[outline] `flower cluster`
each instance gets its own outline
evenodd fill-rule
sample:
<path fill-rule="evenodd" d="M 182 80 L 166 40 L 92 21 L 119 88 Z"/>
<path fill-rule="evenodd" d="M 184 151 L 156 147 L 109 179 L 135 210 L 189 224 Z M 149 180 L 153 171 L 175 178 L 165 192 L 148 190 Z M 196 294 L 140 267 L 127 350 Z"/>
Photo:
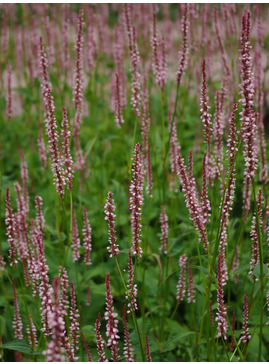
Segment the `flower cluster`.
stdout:
<path fill-rule="evenodd" d="M 79 259 L 80 255 L 79 251 L 80 245 L 80 240 L 78 235 L 78 231 L 76 218 L 75 216 L 74 209 L 72 212 L 72 243 L 71 247 L 73 252 L 73 261 L 77 261 Z"/>
<path fill-rule="evenodd" d="M 244 207 L 244 218 L 246 219 L 250 206 L 250 199 L 251 189 L 250 191 L 251 180 L 254 176 L 257 165 L 257 128 L 254 109 L 254 96 L 253 73 L 251 69 L 252 65 L 251 55 L 250 54 L 251 46 L 249 41 L 250 25 L 250 14 L 249 12 L 242 17 L 241 38 L 241 79 L 242 81 L 240 85 L 241 91 L 240 90 L 242 107 L 241 117 L 242 127 L 242 137 L 244 144 L 245 172 L 244 173 L 245 176 L 244 181 L 244 195 L 243 193 L 244 201 L 243 205 Z"/>
<path fill-rule="evenodd" d="M 56 277 L 53 282 L 53 291 L 52 304 L 51 308 L 48 312 L 48 324 L 51 331 L 51 338 L 52 340 L 47 343 L 47 349 L 42 353 L 46 356 L 46 361 L 59 362 L 64 361 L 65 359 L 64 353 L 64 349 L 62 345 L 64 338 L 65 327 L 63 318 L 62 313 L 60 310 L 60 282 L 58 277 Z"/>
<path fill-rule="evenodd" d="M 128 282 L 127 287 L 128 291 L 126 293 L 126 298 L 128 301 L 128 306 L 129 310 L 126 312 L 129 313 L 138 309 L 137 302 L 136 303 L 137 290 L 137 286 L 138 285 L 134 284 L 134 278 L 133 265 L 131 253 L 129 250 L 128 261 L 128 272 L 129 270 L 128 277 Z"/>
<path fill-rule="evenodd" d="M 84 260 L 85 264 L 87 265 L 91 265 L 92 263 L 91 264 L 90 254 L 92 249 L 91 240 L 92 240 L 91 236 L 91 232 L 92 230 L 89 222 L 86 208 L 84 208 L 83 211 L 84 226 L 83 227 L 82 234 L 84 238 L 83 241 L 83 246 L 85 251 Z"/>
<path fill-rule="evenodd" d="M 14 280 L 13 278 L 12 281 L 13 290 L 14 302 L 14 316 L 13 327 L 15 331 L 15 337 L 18 339 L 23 339 L 23 334 L 22 332 L 23 326 L 19 311 L 18 301 L 16 291 Z"/>
<path fill-rule="evenodd" d="M 251 336 L 249 333 L 248 324 L 248 307 L 247 296 L 248 295 L 244 294 L 244 309 L 243 326 L 243 330 L 240 338 L 244 342 L 242 343 L 247 343 L 248 340 L 250 340 Z"/>
<path fill-rule="evenodd" d="M 161 227 L 161 247 L 158 249 L 161 251 L 165 254 L 167 254 L 168 235 L 168 218 L 165 211 L 165 207 L 163 204 L 161 207 L 160 221 Z"/>
<path fill-rule="evenodd" d="M 110 257 L 114 256 L 115 258 L 119 253 L 118 245 L 116 243 L 117 240 L 115 228 L 115 221 L 114 221 L 116 216 L 114 213 L 116 207 L 114 203 L 113 194 L 111 191 L 108 191 L 107 200 L 105 206 L 105 211 L 106 217 L 104 219 L 108 221 L 109 237 L 109 241 L 110 245 L 111 246 L 107 247 L 109 254 L 110 252 Z"/>
<path fill-rule="evenodd" d="M 186 291 L 185 285 L 186 287 L 185 280 L 185 270 L 186 266 L 187 258 L 186 254 L 182 254 L 179 259 L 180 275 L 177 287 L 177 294 L 176 298 L 178 303 L 182 302 L 185 295 Z"/>
<path fill-rule="evenodd" d="M 109 272 L 106 276 L 105 287 L 106 285 L 106 306 L 105 319 L 107 320 L 106 331 L 106 336 L 108 337 L 108 341 L 107 346 L 111 346 L 112 356 L 113 361 L 118 361 L 119 357 L 118 353 L 119 349 L 117 348 L 118 342 L 116 341 L 120 338 L 118 334 L 118 328 L 117 330 L 118 321 L 119 320 L 115 319 L 118 315 L 114 311 L 113 300 L 110 287 L 109 274 Z"/>
<path fill-rule="evenodd" d="M 227 306 L 225 306 L 224 301 L 224 292 L 223 288 L 226 283 L 226 275 L 223 269 L 225 262 L 224 263 L 225 258 L 222 249 L 221 251 L 218 258 L 217 271 L 217 294 L 218 310 L 217 315 L 215 320 L 218 322 L 218 330 L 217 337 L 223 337 L 224 340 L 228 339 L 227 338 L 226 333 L 227 335 L 228 325 L 226 317 L 227 311 Z"/>
<path fill-rule="evenodd" d="M 177 81 L 178 87 L 181 83 L 181 80 L 187 66 L 188 62 L 188 55 L 189 51 L 188 44 L 189 22 L 188 13 L 188 4 L 184 4 L 184 12 L 183 14 L 181 26 L 183 34 L 183 38 L 182 47 L 179 53 L 179 59 L 177 75 Z"/>
<path fill-rule="evenodd" d="M 154 11 L 153 16 L 153 27 L 152 32 L 151 43 L 153 54 L 153 72 L 155 76 L 155 80 L 157 85 L 159 85 L 161 89 L 163 89 L 165 85 L 167 76 L 166 56 L 166 52 L 164 36 L 163 34 L 162 37 L 160 44 L 160 48 L 159 50 L 158 38 L 157 29 L 156 18 L 156 14 Z M 153 8 L 155 5 L 154 3 Z"/>
<path fill-rule="evenodd" d="M 141 218 L 141 206 L 143 205 L 142 186 L 142 166 L 140 154 L 140 143 L 138 142 L 134 149 L 133 163 L 132 167 L 133 177 L 129 190 L 131 195 L 130 198 L 131 220 L 132 232 L 132 252 L 138 257 L 142 257 L 142 249 L 139 245 L 141 242 L 141 222 L 140 224 Z"/>
<path fill-rule="evenodd" d="M 123 311 L 123 315 L 124 333 L 124 344 L 123 353 L 127 362 L 134 362 L 134 357 L 133 353 L 134 349 L 131 347 L 131 343 L 130 338 L 129 331 L 127 323 L 126 312 L 126 306 L 124 306 Z"/>
<path fill-rule="evenodd" d="M 184 192 L 187 206 L 189 210 L 191 216 L 191 220 L 195 223 L 195 228 L 199 233 L 199 239 L 203 242 L 206 253 L 208 250 L 208 241 L 206 233 L 205 222 L 204 218 L 201 212 L 201 208 L 199 204 L 197 194 L 196 194 L 194 178 L 187 175 L 186 170 L 182 156 L 181 157 L 180 153 L 177 160 L 179 168 L 179 175 L 181 180 L 183 192 Z"/>

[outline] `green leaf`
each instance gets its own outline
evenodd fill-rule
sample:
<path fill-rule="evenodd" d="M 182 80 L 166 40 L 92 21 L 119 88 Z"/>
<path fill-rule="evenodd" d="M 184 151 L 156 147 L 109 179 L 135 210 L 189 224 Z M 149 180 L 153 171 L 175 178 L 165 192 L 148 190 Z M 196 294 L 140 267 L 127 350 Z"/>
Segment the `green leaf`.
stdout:
<path fill-rule="evenodd" d="M 91 325 L 85 325 L 87 326 L 83 326 L 81 330 L 82 330 L 85 338 L 88 343 L 93 342 L 95 342 L 95 334 L 94 327 Z"/>
<path fill-rule="evenodd" d="M 163 351 L 165 352 L 170 351 L 177 347 L 179 344 L 186 343 L 186 339 L 185 338 L 190 335 L 195 335 L 196 333 L 192 331 L 187 331 L 189 332 L 185 332 L 178 334 L 171 334 L 168 338 L 167 343 Z"/>
<path fill-rule="evenodd" d="M 253 272 L 254 275 L 258 278 L 260 278 L 260 264 L 258 264 L 255 268 Z M 264 263 L 263 266 L 264 277 L 267 277 L 268 275 L 268 268 Z"/>
<path fill-rule="evenodd" d="M 15 340 L 10 342 L 9 342 L 3 345 L 3 348 L 6 349 L 17 351 L 23 353 L 32 355 L 35 354 L 33 351 L 32 347 L 24 341 L 22 340 Z"/>

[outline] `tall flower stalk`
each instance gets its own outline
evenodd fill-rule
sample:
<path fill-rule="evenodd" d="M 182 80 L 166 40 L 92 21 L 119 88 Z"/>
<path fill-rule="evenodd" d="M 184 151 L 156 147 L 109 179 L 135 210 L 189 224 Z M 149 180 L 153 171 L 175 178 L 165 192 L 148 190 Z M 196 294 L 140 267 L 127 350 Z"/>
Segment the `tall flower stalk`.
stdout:
<path fill-rule="evenodd" d="M 137 258 L 141 257 L 143 252 L 140 246 L 141 240 L 141 227 L 142 229 L 141 220 L 141 206 L 143 205 L 142 184 L 142 176 L 143 178 L 142 170 L 142 166 L 140 152 L 140 142 L 135 145 L 134 151 L 132 169 L 133 176 L 129 190 L 130 192 L 131 225 L 132 227 L 132 245 L 131 249 L 134 254 Z"/>
<path fill-rule="evenodd" d="M 252 66 L 252 61 L 250 53 L 251 47 L 249 39 L 250 33 L 250 14 L 249 12 L 242 17 L 241 34 L 241 78 L 240 90 L 242 107 L 241 118 L 241 131 L 244 144 L 244 152 L 243 152 L 245 161 L 244 182 L 244 191 L 243 196 L 244 200 L 243 204 L 244 212 L 244 219 L 246 220 L 250 207 L 251 181 L 254 177 L 257 166 L 257 128 L 254 109 L 254 90 Z"/>

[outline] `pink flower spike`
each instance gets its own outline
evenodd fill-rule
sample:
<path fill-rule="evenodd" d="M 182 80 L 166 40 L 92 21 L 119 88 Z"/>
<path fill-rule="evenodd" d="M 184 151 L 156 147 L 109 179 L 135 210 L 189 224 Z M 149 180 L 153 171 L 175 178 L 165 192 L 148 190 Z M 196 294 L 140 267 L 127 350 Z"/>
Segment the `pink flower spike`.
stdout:
<path fill-rule="evenodd" d="M 76 352 L 78 349 L 79 328 L 79 324 L 78 320 L 80 316 L 78 311 L 76 302 L 75 289 L 73 281 L 70 282 L 71 288 L 70 294 L 71 298 L 70 317 L 70 330 L 71 346 L 73 351 Z"/>
<path fill-rule="evenodd" d="M 134 349 L 131 346 L 129 331 L 127 322 L 126 313 L 126 306 L 124 305 L 123 311 L 123 315 L 124 333 L 124 344 L 123 353 L 125 357 L 126 362 L 134 362 L 134 357 L 133 353 Z"/>
<path fill-rule="evenodd" d="M 80 240 L 78 235 L 78 231 L 76 219 L 74 211 L 74 209 L 73 208 L 72 215 L 72 243 L 71 247 L 73 251 L 73 260 L 74 262 L 78 260 L 80 256 L 79 250 L 80 246 Z"/>
<path fill-rule="evenodd" d="M 128 301 L 128 306 L 129 310 L 126 312 L 129 313 L 138 309 L 137 302 L 136 303 L 137 290 L 137 286 L 134 282 L 133 264 L 132 260 L 131 251 L 129 251 L 128 256 L 128 272 L 129 270 L 128 277 L 128 282 L 127 287 L 128 291 L 126 293 L 126 298 Z"/>
<path fill-rule="evenodd" d="M 228 337 L 226 336 L 228 328 L 228 325 L 226 317 L 227 312 L 227 308 L 224 304 L 224 293 L 223 288 L 226 283 L 226 277 L 223 271 L 224 262 L 225 256 L 224 258 L 223 249 L 219 254 L 217 266 L 217 280 L 218 284 L 217 291 L 217 295 L 218 309 L 217 316 L 215 320 L 218 321 L 218 330 L 217 337 L 222 337 L 225 341 Z"/>
<path fill-rule="evenodd" d="M 244 182 L 243 202 L 244 214 L 244 219 L 246 220 L 250 207 L 251 183 L 256 171 L 258 159 L 257 140 L 257 128 L 254 107 L 254 88 L 252 66 L 252 61 L 250 53 L 252 47 L 251 47 L 249 39 L 250 33 L 250 14 L 249 12 L 242 17 L 241 38 L 241 77 L 242 83 L 240 84 L 241 92 L 240 90 L 241 97 L 240 101 L 242 102 L 241 122 L 242 126 L 241 130 L 242 132 L 242 137 L 244 144 L 244 152 L 243 152 L 245 161 Z"/>
<path fill-rule="evenodd" d="M 205 142 L 207 146 L 207 156 L 206 163 L 208 171 L 208 177 L 210 182 L 211 180 L 213 172 L 212 166 L 211 147 L 212 128 L 211 115 L 209 112 L 210 108 L 208 104 L 207 86 L 207 82 L 206 65 L 205 59 L 203 59 L 202 68 L 202 73 L 203 79 L 201 91 L 201 104 L 200 102 L 201 107 L 200 111 L 202 112 L 201 119 L 203 123 L 204 127 L 204 134 Z"/>
<path fill-rule="evenodd" d="M 199 241 L 203 242 L 206 252 L 208 252 L 208 241 L 206 233 L 205 221 L 202 215 L 201 208 L 199 204 L 197 194 L 195 188 L 195 181 L 192 175 L 190 179 L 187 174 L 185 164 L 184 166 L 184 161 L 181 155 L 179 154 L 177 161 L 179 168 L 179 174 L 182 185 L 182 188 L 185 195 L 186 205 L 188 209 L 191 216 L 191 220 L 195 223 L 195 228 L 199 233 Z"/>
<path fill-rule="evenodd" d="M 137 44 L 136 39 L 136 31 L 135 27 L 132 27 L 132 31 L 131 35 L 132 39 L 131 60 L 132 83 L 132 90 L 131 103 L 136 116 L 140 116 L 141 98 L 141 85 L 139 69 L 140 58 Z"/>
<path fill-rule="evenodd" d="M 101 336 L 100 331 L 101 324 L 100 322 L 101 318 L 101 314 L 99 313 L 96 321 L 95 328 L 95 333 L 97 344 L 97 350 L 99 357 L 98 363 L 99 362 L 105 362 L 109 361 L 105 358 L 104 345 L 104 341 Z"/>
<path fill-rule="evenodd" d="M 53 281 L 53 287 L 52 304 L 51 308 L 48 312 L 48 324 L 51 330 L 51 341 L 47 342 L 47 348 L 42 354 L 46 356 L 46 361 L 56 362 L 65 361 L 64 353 L 64 349 L 62 345 L 64 341 L 65 333 L 65 326 L 63 316 L 60 310 L 60 284 L 59 277 L 55 277 Z"/>
<path fill-rule="evenodd" d="M 14 314 L 13 327 L 15 331 L 15 337 L 18 339 L 23 339 L 23 334 L 22 332 L 23 326 L 19 311 L 18 301 L 16 291 L 14 280 L 12 277 L 13 294 L 14 298 Z"/>
<path fill-rule="evenodd" d="M 251 336 L 249 333 L 248 322 L 248 307 L 247 296 L 248 295 L 244 294 L 244 311 L 243 326 L 243 330 L 240 339 L 245 343 L 250 340 Z"/>
<path fill-rule="evenodd" d="M 92 249 L 91 240 L 92 240 L 91 236 L 91 232 L 92 230 L 89 222 L 86 208 L 83 209 L 83 214 L 84 224 L 82 232 L 83 238 L 84 255 L 84 261 L 87 266 L 92 264 L 90 257 L 90 254 Z"/>
<path fill-rule="evenodd" d="M 196 302 L 195 298 L 195 294 L 193 282 L 193 277 L 191 268 L 192 260 L 189 262 L 188 269 L 188 303 L 194 303 Z"/>
<path fill-rule="evenodd" d="M 67 112 L 65 108 L 66 107 L 63 107 L 63 111 L 62 128 L 61 135 L 62 133 L 62 152 L 61 161 L 64 168 L 63 173 L 63 177 L 65 180 L 65 184 L 67 184 L 69 190 L 72 190 L 72 181 L 74 172 L 73 167 L 73 162 L 72 157 L 70 151 L 70 145 L 69 147 L 71 133 L 69 129 L 69 125 L 67 116 Z"/>
<path fill-rule="evenodd" d="M 42 199 L 40 196 L 36 196 L 35 199 L 36 218 L 35 222 L 38 234 L 41 235 L 45 234 L 44 233 L 44 228 L 45 220 L 42 211 L 43 200 Z"/>
<path fill-rule="evenodd" d="M 117 240 L 115 228 L 115 220 L 116 214 L 115 216 L 114 212 L 116 208 L 113 197 L 113 193 L 110 191 L 108 191 L 107 200 L 105 206 L 105 212 L 106 216 L 105 218 L 108 222 L 108 228 L 109 240 L 110 246 L 107 247 L 109 254 L 110 252 L 110 257 L 114 256 L 115 258 L 119 253 L 118 245 L 116 243 Z"/>
<path fill-rule="evenodd" d="M 18 262 L 16 258 L 15 234 L 15 224 L 14 215 L 11 207 L 10 200 L 9 188 L 7 188 L 6 193 L 6 211 L 5 218 L 6 216 L 5 223 L 7 227 L 7 231 L 6 234 L 8 238 L 8 242 L 10 247 L 9 253 L 9 257 L 11 260 L 10 265 L 16 264 Z"/>
<path fill-rule="evenodd" d="M 161 227 L 161 247 L 158 249 L 165 254 L 167 254 L 168 236 L 168 218 L 165 211 L 165 207 L 163 204 L 161 207 L 160 221 Z"/>
<path fill-rule="evenodd" d="M 152 362 L 152 360 L 150 350 L 148 336 L 146 335 L 145 334 L 146 348 L 147 362 Z"/>
<path fill-rule="evenodd" d="M 139 246 L 141 242 L 141 206 L 143 205 L 142 186 L 142 166 L 140 154 L 140 143 L 137 143 L 134 149 L 133 163 L 132 168 L 133 176 L 129 190 L 131 195 L 130 198 L 131 220 L 132 232 L 132 247 L 131 249 L 137 258 L 141 257 L 143 252 L 141 247 Z"/>
<path fill-rule="evenodd" d="M 26 330 L 26 331 L 28 335 L 28 340 L 29 344 L 33 347 L 37 346 L 38 343 L 36 335 L 36 331 L 37 331 L 32 319 L 30 315 L 28 313 L 29 325 Z"/>
<path fill-rule="evenodd" d="M 183 34 L 183 40 L 180 52 L 179 53 L 179 59 L 177 75 L 177 83 L 179 87 L 183 76 L 188 63 L 188 55 L 189 51 L 188 44 L 189 22 L 188 13 L 188 4 L 184 4 L 184 11 L 182 19 L 181 26 Z"/>
<path fill-rule="evenodd" d="M 185 270 L 186 266 L 187 258 L 186 254 L 182 254 L 179 259 L 180 275 L 177 287 L 177 296 L 176 296 L 178 304 L 182 301 L 185 295 L 186 291 L 185 274 Z"/>
<path fill-rule="evenodd" d="M 67 309 L 68 311 L 70 304 L 69 306 L 68 294 L 69 282 L 68 275 L 66 269 L 61 266 L 59 266 L 59 273 L 61 290 L 60 303 L 60 308 L 64 316 L 68 315 L 67 314 Z"/>
<path fill-rule="evenodd" d="M 118 334 L 118 328 L 117 330 L 118 321 L 119 320 L 115 319 L 118 315 L 114 311 L 113 300 L 111 292 L 109 277 L 109 272 L 106 276 L 105 284 L 106 288 L 106 305 L 105 320 L 107 320 L 106 331 L 106 335 L 108 339 L 107 347 L 111 347 L 112 356 L 112 360 L 114 361 L 118 361 L 119 357 L 118 353 L 119 349 L 117 348 L 118 342 L 116 341 L 120 338 Z"/>

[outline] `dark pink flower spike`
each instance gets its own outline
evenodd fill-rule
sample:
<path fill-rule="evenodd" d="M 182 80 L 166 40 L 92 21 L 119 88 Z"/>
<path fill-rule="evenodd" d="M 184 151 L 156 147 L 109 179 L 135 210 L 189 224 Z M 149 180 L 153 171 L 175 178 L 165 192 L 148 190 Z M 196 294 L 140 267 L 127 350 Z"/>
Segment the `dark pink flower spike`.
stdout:
<path fill-rule="evenodd" d="M 113 193 L 110 191 L 108 191 L 107 200 L 105 206 L 105 212 L 106 216 L 105 218 L 108 222 L 108 228 L 109 240 L 110 246 L 107 247 L 109 254 L 110 252 L 110 257 L 114 256 L 115 258 L 119 253 L 118 245 L 116 243 L 117 240 L 115 228 L 115 220 L 116 214 L 115 216 L 114 212 L 116 208 L 113 197 Z"/>
<path fill-rule="evenodd" d="M 243 326 L 243 330 L 240 339 L 244 342 L 242 343 L 246 343 L 250 340 L 251 336 L 249 333 L 248 322 L 248 307 L 247 296 L 248 295 L 244 294 L 244 309 Z"/>
<path fill-rule="evenodd" d="M 83 343 L 87 356 L 88 361 L 91 362 L 92 362 L 92 358 L 89 347 L 87 343 L 82 330 L 80 332 L 81 339 Z"/>
<path fill-rule="evenodd" d="M 29 325 L 26 329 L 26 331 L 28 336 L 28 340 L 29 344 L 33 347 L 37 346 L 38 343 L 36 335 L 36 331 L 37 331 L 32 319 L 29 313 L 28 315 Z"/>
<path fill-rule="evenodd" d="M 14 280 L 12 277 L 13 294 L 14 298 L 14 314 L 13 327 L 15 331 L 15 338 L 19 339 L 23 339 L 23 331 L 22 333 L 23 326 L 21 318 L 19 311 L 18 301 L 16 291 Z"/>
<path fill-rule="evenodd" d="M 152 360 L 151 356 L 149 342 L 147 334 L 146 336 L 145 334 L 146 348 L 147 362 L 152 362 Z"/>
<path fill-rule="evenodd" d="M 95 325 L 95 333 L 97 344 L 97 349 L 98 355 L 99 357 L 98 362 L 107 362 L 107 359 L 105 358 L 104 345 L 104 341 L 101 336 L 100 332 L 101 322 L 100 323 L 101 318 L 101 314 L 99 312 Z"/>
<path fill-rule="evenodd" d="M 90 265 L 92 264 L 90 256 L 92 248 L 91 241 L 92 241 L 91 232 L 92 230 L 90 225 L 86 208 L 83 208 L 83 217 L 84 223 L 82 233 L 83 237 L 84 257 L 84 261 L 86 265 Z"/>
<path fill-rule="evenodd" d="M 134 149 L 134 155 L 132 159 L 133 161 L 132 168 L 133 176 L 129 190 L 130 192 L 131 225 L 132 227 L 132 245 L 131 249 L 137 258 L 141 257 L 143 252 L 141 247 L 139 246 L 141 242 L 141 206 L 143 205 L 142 184 L 142 176 L 143 178 L 142 170 L 142 166 L 140 152 L 140 143 L 137 143 Z"/>
<path fill-rule="evenodd" d="M 114 361 L 118 361 L 119 357 L 118 353 L 119 349 L 117 347 L 119 338 L 117 326 L 119 321 L 115 318 L 119 315 L 118 314 L 114 312 L 113 300 L 111 292 L 109 277 L 109 272 L 106 276 L 105 284 L 106 288 L 106 305 L 105 320 L 107 320 L 106 331 L 106 335 L 108 339 L 107 347 L 111 347 L 112 356 L 112 360 Z"/>
<path fill-rule="evenodd" d="M 123 353 L 125 357 L 126 362 L 134 362 L 134 357 L 133 353 L 134 349 L 131 346 L 129 331 L 127 322 L 126 313 L 126 306 L 124 305 L 123 311 L 123 315 L 124 333 L 124 344 Z"/>
<path fill-rule="evenodd" d="M 16 256 L 15 235 L 15 221 L 13 212 L 11 206 L 10 201 L 10 197 L 9 188 L 7 188 L 6 193 L 6 206 L 5 223 L 7 227 L 6 230 L 6 234 L 8 238 L 8 242 L 10 247 L 9 253 L 9 257 L 11 260 L 10 265 L 16 264 L 18 262 Z"/>

